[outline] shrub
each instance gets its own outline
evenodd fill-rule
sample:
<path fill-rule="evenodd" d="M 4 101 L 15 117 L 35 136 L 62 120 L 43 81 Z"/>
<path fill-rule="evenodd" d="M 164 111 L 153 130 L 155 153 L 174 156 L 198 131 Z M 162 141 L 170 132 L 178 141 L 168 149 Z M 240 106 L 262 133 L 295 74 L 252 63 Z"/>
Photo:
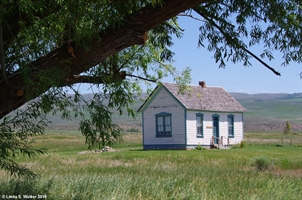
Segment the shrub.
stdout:
<path fill-rule="evenodd" d="M 239 148 L 244 148 L 246 145 L 246 141 L 241 141 L 239 144 Z"/>
<path fill-rule="evenodd" d="M 290 135 L 291 133 L 291 124 L 287 121 L 285 126 L 283 130 L 283 134 L 286 135 Z"/>
<path fill-rule="evenodd" d="M 256 168 L 256 169 L 260 171 L 268 169 L 270 165 L 270 162 L 267 157 L 261 156 L 263 157 L 256 157 L 254 160 L 253 164 Z"/>
<path fill-rule="evenodd" d="M 231 146 L 231 149 L 244 148 L 246 146 L 246 142 L 244 141 L 242 141 L 239 143 Z"/>
<path fill-rule="evenodd" d="M 133 128 L 129 128 L 131 129 L 127 129 L 126 132 L 139 132 L 139 129 Z"/>
<path fill-rule="evenodd" d="M 199 143 L 197 147 L 194 148 L 197 150 L 205 150 L 204 146 L 203 148 Z"/>

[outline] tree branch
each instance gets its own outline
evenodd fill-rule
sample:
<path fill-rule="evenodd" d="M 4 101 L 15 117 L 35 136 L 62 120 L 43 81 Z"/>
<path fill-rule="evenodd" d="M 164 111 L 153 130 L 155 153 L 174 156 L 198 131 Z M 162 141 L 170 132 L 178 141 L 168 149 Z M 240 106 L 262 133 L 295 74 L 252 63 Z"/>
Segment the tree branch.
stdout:
<path fill-rule="evenodd" d="M 135 75 L 131 74 L 128 74 L 124 71 L 122 71 L 117 74 L 113 75 L 109 74 L 106 76 L 102 77 L 92 76 L 82 75 L 78 75 L 68 79 L 64 82 L 59 85 L 59 87 L 71 86 L 71 85 L 79 83 L 100 84 L 108 84 L 113 82 L 116 81 L 116 78 L 124 79 L 127 77 L 132 77 L 147 81 L 151 82 L 155 82 L 159 79 L 150 79 Z"/>
<path fill-rule="evenodd" d="M 135 55 L 135 54 L 141 50 L 144 46 L 142 45 L 138 48 L 137 49 L 124 63 L 120 66 L 118 70 L 120 71 Z"/>
<path fill-rule="evenodd" d="M 126 74 L 126 76 L 132 77 L 147 81 L 151 82 L 155 82 L 153 83 L 157 82 L 158 79 L 153 80 L 155 79 L 150 79 L 138 76 L 130 74 Z"/>
<path fill-rule="evenodd" d="M 267 68 L 272 71 L 275 75 L 280 76 L 281 76 L 281 74 L 275 70 L 275 69 L 271 67 L 258 57 L 257 56 L 247 49 L 241 46 L 242 49 L 248 53 L 262 64 Z"/>
<path fill-rule="evenodd" d="M 9 84 L 8 83 L 6 75 L 5 58 L 4 48 L 3 31 L 3 20 L 1 14 L 0 15 L 0 66 L 1 64 L 0 72 L 1 70 L 0 76 L 0 80 L 2 79 L 5 84 Z"/>
<path fill-rule="evenodd" d="M 16 1 L 10 4 L 10 6 L 14 9 L 12 9 L 13 12 L 9 14 L 9 19 L 3 19 L 4 24 L 3 29 L 3 39 L 5 43 L 10 41 L 17 36 L 17 35 L 21 29 L 20 22 L 26 26 L 26 27 L 30 27 L 32 25 L 32 21 L 28 18 L 28 13 L 25 13 L 19 9 L 19 5 Z M 56 4 L 58 3 L 49 0 L 47 9 L 46 9 L 42 11 L 35 11 L 34 16 L 39 18 L 41 19 L 46 17 L 58 11 L 62 7 L 59 5 Z"/>
<path fill-rule="evenodd" d="M 62 83 L 61 87 L 68 86 L 79 83 L 86 83 L 99 84 L 103 84 L 104 82 L 103 78 L 101 77 L 89 76 L 81 75 L 83 76 L 78 75 L 66 80 L 66 81 Z"/>
<path fill-rule="evenodd" d="M 197 18 L 190 14 L 180 13 L 182 14 L 177 15 L 179 16 L 188 17 L 198 21 L 205 22 L 207 21 Z"/>
<path fill-rule="evenodd" d="M 181 12 L 202 2 L 206 2 L 206 0 L 189 0 L 185 1 L 179 0 L 165 0 L 162 4 L 155 7 L 151 5 L 146 6 L 133 15 L 126 17 L 123 21 L 122 26 L 118 29 L 109 28 L 100 34 L 98 38 L 89 45 L 90 47 L 88 51 L 80 47 L 73 46 L 75 55 L 77 59 L 73 58 L 68 53 L 65 46 L 51 52 L 46 56 L 31 63 L 31 66 L 37 68 L 44 66 L 43 68 L 52 67 L 60 67 L 64 71 L 71 71 L 71 75 L 79 74 L 85 71 L 101 62 L 111 55 L 112 55 L 121 50 L 130 46 L 144 44 L 146 39 L 146 32 Z"/>
<path fill-rule="evenodd" d="M 61 47 L 38 59 L 30 64 L 32 71 L 32 81 L 36 87 L 39 87 L 40 80 L 36 78 L 38 74 L 57 67 L 61 72 L 54 82 L 59 83 L 69 79 L 88 70 L 103 61 L 108 57 L 116 53 L 121 50 L 134 45 L 144 44 L 146 37 L 145 32 L 159 25 L 169 19 L 184 11 L 197 5 L 209 1 L 207 0 L 163 0 L 161 4 L 155 6 L 151 4 L 144 7 L 132 15 L 124 18 L 119 24 L 122 24 L 117 28 L 108 28 L 99 34 L 99 37 L 89 44 L 89 48 L 88 50 L 83 47 L 77 46 L 73 46 L 75 58 L 68 53 L 67 45 Z M 35 90 L 35 88 L 25 88 L 25 83 L 24 76 L 22 74 L 12 74 L 9 78 L 10 87 L 5 87 L 3 81 L 0 85 L 0 119 L 13 110 L 19 107 L 31 99 L 36 97 L 45 92 L 51 87 L 53 86 L 52 83 L 42 89 Z M 16 95 L 12 88 L 18 88 L 24 88 L 24 91 L 21 96 Z M 38 91 L 29 98 L 26 98 L 27 91 Z"/>
<path fill-rule="evenodd" d="M 60 84 L 60 87 L 68 86 L 79 83 L 83 83 L 98 84 L 108 84 L 113 82 L 116 81 L 117 78 L 121 79 L 125 79 L 126 75 L 126 73 L 125 71 L 121 71 L 116 74 L 110 74 L 100 77 L 102 76 L 96 76 L 78 75 L 74 76 L 68 79 Z"/>
<path fill-rule="evenodd" d="M 250 51 L 243 46 L 238 43 L 240 42 L 235 41 L 237 47 L 243 50 L 249 54 L 253 57 L 263 65 L 274 73 L 275 75 L 280 76 L 281 76 L 281 74 L 275 70 L 275 69 L 271 67 L 258 57 Z M 193 10 L 201 16 L 208 21 L 216 28 L 225 36 L 225 38 L 229 37 L 230 39 L 230 35 L 227 33 L 218 25 L 212 20 L 208 17 L 206 16 L 196 8 L 193 8 Z"/>

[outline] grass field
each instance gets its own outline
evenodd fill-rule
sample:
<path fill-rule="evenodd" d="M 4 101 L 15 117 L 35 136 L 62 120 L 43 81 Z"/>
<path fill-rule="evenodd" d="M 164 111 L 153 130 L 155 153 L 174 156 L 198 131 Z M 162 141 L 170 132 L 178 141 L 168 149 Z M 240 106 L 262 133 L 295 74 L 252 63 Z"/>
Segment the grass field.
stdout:
<path fill-rule="evenodd" d="M 31 159 L 22 157 L 17 158 L 18 162 L 26 165 L 41 176 L 31 180 L 11 177 L 4 172 L 0 170 L 0 195 L 22 195 L 47 195 L 39 197 L 50 199 L 152 199 L 283 199 L 302 199 L 302 144 L 298 141 L 302 141 L 302 134 L 295 135 L 291 139 L 298 142 L 280 144 L 282 137 L 282 133 L 245 133 L 247 144 L 245 148 L 235 148 L 227 150 L 216 150 L 166 151 L 142 151 L 141 133 L 125 134 L 124 143 L 113 146 L 114 152 L 78 154 L 88 149 L 84 143 L 84 138 L 77 132 L 53 132 L 43 136 L 36 137 L 36 147 L 48 148 L 48 153 Z M 263 160 L 266 166 L 266 170 L 256 170 L 258 160 Z"/>

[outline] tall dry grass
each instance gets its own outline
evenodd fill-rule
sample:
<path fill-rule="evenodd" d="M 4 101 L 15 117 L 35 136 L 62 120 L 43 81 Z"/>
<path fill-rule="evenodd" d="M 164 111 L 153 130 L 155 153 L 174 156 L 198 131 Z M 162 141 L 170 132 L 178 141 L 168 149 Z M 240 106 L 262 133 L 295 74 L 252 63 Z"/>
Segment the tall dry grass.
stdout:
<path fill-rule="evenodd" d="M 87 150 L 83 143 L 83 138 L 77 134 L 51 134 L 46 137 L 36 138 L 37 145 L 49 147 L 49 153 L 32 159 L 18 158 L 18 162 L 25 164 L 42 177 L 30 180 L 11 177 L 4 172 L 0 170 L 0 195 L 31 195 L 38 194 L 47 195 L 47 199 L 182 199 L 302 199 L 302 147 L 295 147 L 257 146 L 248 146 L 242 149 L 193 151 L 143 151 L 141 144 L 141 134 L 127 134 L 124 138 L 125 142 L 114 147 L 117 152 L 77 154 L 81 151 Z M 269 160 L 270 166 L 269 170 L 257 170 L 253 164 L 255 157 L 264 156 Z"/>

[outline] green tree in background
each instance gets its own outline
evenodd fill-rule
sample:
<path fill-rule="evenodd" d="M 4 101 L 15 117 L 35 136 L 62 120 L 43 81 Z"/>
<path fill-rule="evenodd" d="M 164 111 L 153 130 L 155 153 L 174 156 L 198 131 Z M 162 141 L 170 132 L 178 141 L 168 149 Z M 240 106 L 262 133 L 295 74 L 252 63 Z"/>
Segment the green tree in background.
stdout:
<path fill-rule="evenodd" d="M 33 2 L 29 0 L 2 0 L 0 4 L 0 150 L 0 166 L 14 174 L 24 175 L 28 174 L 33 175 L 28 169 L 15 163 L 11 158 L 19 153 L 31 156 L 38 153 L 43 153 L 44 150 L 32 148 L 29 137 L 43 133 L 48 122 L 45 118 L 46 114 L 61 113 L 63 118 L 81 117 L 80 129 L 85 136 L 89 148 L 113 143 L 121 139 L 121 129 L 112 122 L 110 109 L 114 108 L 121 113 L 125 110 L 132 116 L 136 115 L 130 106 L 133 101 L 133 95 L 141 93 L 141 85 L 160 81 L 163 76 L 173 76 L 176 82 L 183 85 L 189 82 L 189 68 L 180 73 L 172 66 L 173 54 L 169 48 L 173 45 L 172 36 L 181 37 L 182 31 L 177 22 L 179 16 L 200 20 L 200 35 L 197 39 L 199 46 L 213 52 L 218 67 L 225 67 L 225 61 L 240 62 L 249 67 L 251 59 L 255 59 L 277 75 L 281 75 L 262 60 L 264 59 L 273 60 L 273 51 L 281 52 L 284 61 L 282 65 L 287 65 L 292 61 L 301 62 L 301 18 L 299 1 L 255 0 L 210 1 L 204 0 L 132 0 L 128 1 L 114 0 L 82 0 L 74 1 L 54 0 Z M 98 88 L 92 100 L 86 102 L 79 91 L 79 83 L 88 83 Z M 263 51 L 256 54 L 248 49 L 255 45 L 262 45 Z M 21 108 L 13 115 L 7 115 L 17 108 Z M 67 95 L 67 90 L 75 92 L 74 96 Z M 89 112 L 89 117 L 83 114 Z"/>
<path fill-rule="evenodd" d="M 286 141 L 289 142 L 287 140 L 290 139 L 290 144 L 292 147 L 292 142 L 291 133 L 292 135 L 291 129 L 291 125 L 287 120 L 285 127 L 284 125 L 283 133 L 285 137 Z M 283 138 L 282 140 L 282 145 L 283 143 Z"/>
<path fill-rule="evenodd" d="M 287 121 L 283 131 L 283 133 L 286 137 L 287 136 L 291 134 L 291 124 Z"/>

